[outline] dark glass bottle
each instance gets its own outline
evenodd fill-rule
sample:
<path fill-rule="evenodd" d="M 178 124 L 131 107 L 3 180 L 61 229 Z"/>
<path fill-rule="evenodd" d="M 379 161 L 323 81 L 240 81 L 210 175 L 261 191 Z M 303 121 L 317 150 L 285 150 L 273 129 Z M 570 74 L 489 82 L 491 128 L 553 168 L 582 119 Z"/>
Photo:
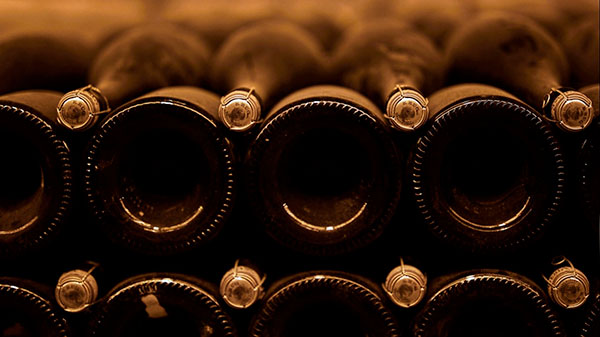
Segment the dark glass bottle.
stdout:
<path fill-rule="evenodd" d="M 358 13 L 363 14 L 361 4 L 356 3 L 346 4 L 334 1 L 327 2 L 317 1 L 292 1 L 290 2 L 282 2 L 274 4 L 274 10 L 273 17 L 283 18 L 301 26 L 319 41 L 320 45 L 327 51 L 331 51 L 333 49 L 346 27 L 354 24 L 359 20 Z"/>
<path fill-rule="evenodd" d="M 84 186 L 87 200 L 93 214 L 109 237 L 127 248 L 149 254 L 168 254 L 192 249 L 210 240 L 219 232 L 231 211 L 234 195 L 235 174 L 232 148 L 217 117 L 219 100 L 217 96 L 207 91 L 193 87 L 171 87 L 161 89 L 134 100 L 114 111 L 98 126 L 87 151 L 84 176 Z"/>
<path fill-rule="evenodd" d="M 221 100 L 219 115 L 224 124 L 231 130 L 242 132 L 250 129 L 264 117 L 262 111 L 270 107 L 283 96 L 295 90 L 318 82 L 323 77 L 325 56 L 320 45 L 310 34 L 294 24 L 284 21 L 263 21 L 241 28 L 232 34 L 223 44 L 214 57 L 212 68 L 213 85 L 221 92 L 228 92 Z"/>
<path fill-rule="evenodd" d="M 600 335 L 600 293 L 596 293 L 596 295 L 592 298 L 590 302 L 589 310 L 585 316 L 581 329 L 578 333 L 577 337 L 592 337 Z"/>
<path fill-rule="evenodd" d="M 424 125 L 428 119 L 427 100 L 423 97 L 438 89 L 442 82 L 442 56 L 428 38 L 400 21 L 386 19 L 369 21 L 355 26 L 348 30 L 339 43 L 333 55 L 335 72 L 341 84 L 364 94 L 385 110 L 385 116 L 393 128 L 402 131 L 413 131 Z"/>
<path fill-rule="evenodd" d="M 563 26 L 569 24 L 569 19 L 564 11 L 556 4 L 556 0 L 529 0 L 525 6 L 522 1 L 484 1 L 477 3 L 479 1 L 472 1 L 472 5 L 478 7 L 481 12 L 497 12 L 501 11 L 511 15 L 516 15 L 526 17 L 534 21 L 545 29 L 551 34 L 555 36 L 559 34 Z"/>
<path fill-rule="evenodd" d="M 42 89 L 62 91 L 78 86 L 85 82 L 85 75 L 93 57 L 93 46 L 74 31 L 63 29 L 49 29 L 45 27 L 41 29 L 23 29 L 6 32 L 2 32 L 0 39 L 0 79 L 0 94 L 31 89 Z"/>
<path fill-rule="evenodd" d="M 424 0 L 422 1 L 398 2 L 382 14 L 387 14 L 391 11 L 393 17 L 402 21 L 408 23 L 427 36 L 439 46 L 443 47 L 447 41 L 450 34 L 465 21 L 477 13 L 479 9 L 474 1 L 450 1 Z M 389 2 L 385 2 L 389 7 Z"/>
<path fill-rule="evenodd" d="M 429 97 L 430 123 L 418 141 L 412 155 L 411 166 L 413 191 L 417 206 L 428 229 L 443 241 L 472 252 L 499 254 L 526 246 L 540 238 L 546 228 L 554 221 L 562 203 L 562 195 L 565 189 L 565 165 L 561 149 L 549 126 L 536 111 L 506 92 L 490 86 L 478 84 L 463 84 L 448 87 L 438 91 Z"/>
<path fill-rule="evenodd" d="M 600 58 L 600 41 L 599 14 L 597 12 L 592 15 L 588 16 L 573 26 L 567 26 L 569 27 L 563 35 L 562 40 L 563 49 L 568 57 L 571 69 L 571 82 L 573 86 L 578 87 L 590 85 L 598 82 L 600 77 L 600 66 L 598 61 Z"/>
<path fill-rule="evenodd" d="M 365 278 L 352 274 L 330 271 L 315 271 L 297 274 L 280 280 L 271 286 L 266 294 L 264 303 L 252 322 L 249 336 L 257 337 L 332 336 L 361 336 L 384 337 L 399 336 L 399 330 L 392 312 L 387 308 L 380 287 Z"/>
<path fill-rule="evenodd" d="M 479 82 L 494 85 L 509 91 L 543 113 L 547 119 L 554 122 L 559 129 L 568 132 L 578 132 L 589 126 L 594 118 L 594 112 L 589 98 L 576 90 L 562 87 L 568 80 L 568 65 L 566 57 L 557 42 L 541 27 L 529 19 L 513 13 L 495 13 L 493 14 L 484 14 L 468 22 L 454 32 L 447 45 L 448 75 L 451 82 Z"/>
<path fill-rule="evenodd" d="M 150 91 L 169 86 L 182 85 L 198 85 L 205 76 L 209 57 L 209 51 L 202 41 L 190 31 L 172 24 L 148 24 L 127 30 L 116 37 L 100 51 L 94 60 L 88 74 L 89 85 L 66 93 L 57 106 L 59 123 L 71 130 L 82 131 L 90 128 L 99 119 L 100 115 L 118 107 L 127 101 Z"/>
<path fill-rule="evenodd" d="M 125 336 L 129 337 L 136 336 L 168 336 L 199 337 L 210 336 L 219 337 L 228 336 L 232 337 L 237 335 L 236 330 L 228 314 L 222 308 L 217 298 L 218 293 L 215 286 L 202 280 L 179 274 L 163 273 L 153 273 L 140 275 L 127 279 L 113 288 L 98 306 L 97 313 L 91 325 L 90 336 L 97 336 L 116 337 Z"/>
<path fill-rule="evenodd" d="M 0 254 L 2 258 L 32 251 L 44 246 L 57 236 L 71 210 L 72 178 L 71 159 L 69 149 L 57 132 L 55 105 L 60 98 L 60 93 L 49 91 L 23 91 L 16 93 L 0 96 L 0 156 L 2 160 L 0 167 Z"/>
<path fill-rule="evenodd" d="M 401 174 L 399 155 L 389 133 L 389 128 L 380 110 L 365 97 L 352 90 L 334 86 L 314 86 L 297 91 L 280 101 L 267 116 L 256 138 L 250 146 L 246 160 L 246 183 L 252 208 L 270 236 L 286 246 L 311 254 L 339 254 L 364 246 L 379 236 L 395 211 L 399 198 Z"/>
<path fill-rule="evenodd" d="M 441 277 L 431 282 L 427 303 L 416 317 L 412 327 L 413 335 L 417 337 L 433 336 L 438 337 L 502 336 L 533 337 L 564 336 L 563 328 L 542 290 L 532 281 L 519 274 L 500 270 L 475 270 Z"/>
<path fill-rule="evenodd" d="M 600 244 L 599 240 L 600 212 L 600 118 L 596 118 L 592 126 L 587 130 L 584 138 L 577 150 L 575 163 L 576 171 L 576 195 L 575 200 L 580 206 L 575 210 L 582 211 L 584 227 L 579 227 L 582 234 L 579 239 L 589 240 L 587 247 L 594 247 L 589 251 L 598 251 Z M 600 86 L 596 84 L 579 89 L 580 91 L 588 96 L 592 99 L 596 113 L 600 113 Z M 600 257 L 596 254 L 589 254 L 590 261 L 593 261 L 596 266 L 600 263 Z"/>
<path fill-rule="evenodd" d="M 13 336 L 26 337 L 66 337 L 70 336 L 69 327 L 66 321 L 61 315 L 48 290 L 41 285 L 28 280 L 2 277 L 0 281 L 0 321 L 0 335 L 7 337 Z"/>
<path fill-rule="evenodd" d="M 196 2 L 194 3 L 170 3 L 168 7 L 168 12 L 167 16 L 171 22 L 175 22 L 187 27 L 196 32 L 207 42 L 212 50 L 217 50 L 228 37 L 236 30 L 245 25 L 248 25 L 261 20 L 265 20 L 274 16 L 276 3 L 266 2 L 261 1 L 251 2 L 239 0 L 233 0 L 226 3 L 222 2 L 217 2 L 209 4 Z"/>

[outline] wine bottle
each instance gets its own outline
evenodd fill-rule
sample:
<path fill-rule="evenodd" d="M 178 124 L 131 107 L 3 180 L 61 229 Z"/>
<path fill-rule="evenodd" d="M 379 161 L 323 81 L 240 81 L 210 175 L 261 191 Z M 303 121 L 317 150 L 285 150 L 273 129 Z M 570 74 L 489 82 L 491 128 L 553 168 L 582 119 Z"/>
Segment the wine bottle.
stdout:
<path fill-rule="evenodd" d="M 90 336 L 109 336 L 113 337 L 126 336 L 213 336 L 217 337 L 237 335 L 236 330 L 229 316 L 222 308 L 217 299 L 217 291 L 214 286 L 202 280 L 179 274 L 163 273 L 152 273 L 139 275 L 125 280 L 112 289 L 99 305 L 98 311 L 91 325 Z"/>
<path fill-rule="evenodd" d="M 334 86 L 312 86 L 298 91 L 286 97 L 271 110 L 248 151 L 245 170 L 248 199 L 268 234 L 283 245 L 310 254 L 340 254 L 364 246 L 379 236 L 389 221 L 398 203 L 401 177 L 399 156 L 382 113 L 371 101 L 353 90 Z"/>
<path fill-rule="evenodd" d="M 447 41 L 449 36 L 457 27 L 477 13 L 479 9 L 474 2 L 469 0 L 459 1 L 415 0 L 410 1 L 396 2 L 384 14 L 391 12 L 393 17 L 411 25 L 431 39 L 438 46 L 443 47 Z"/>
<path fill-rule="evenodd" d="M 598 230 L 600 215 L 600 173 L 599 175 L 600 167 L 600 118 L 596 118 L 595 122 L 587 131 L 586 136 L 580 145 L 577 156 L 577 175 L 578 195 L 583 208 L 584 220 L 595 229 L 595 238 L 598 238 Z M 600 86 L 597 83 L 580 89 L 580 91 L 588 96 L 592 99 L 596 113 L 600 113 L 600 92 Z"/>
<path fill-rule="evenodd" d="M 231 212 L 236 178 L 232 148 L 218 119 L 217 112 L 219 101 L 217 96 L 207 91 L 192 87 L 170 87 L 155 91 L 132 101 L 111 113 L 97 128 L 87 151 L 84 176 L 84 185 L 87 201 L 94 217 L 111 239 L 126 248 L 148 254 L 169 254 L 192 249 L 205 243 L 216 236 Z"/>
<path fill-rule="evenodd" d="M 598 61 L 600 58 L 599 46 L 600 34 L 598 12 L 587 17 L 575 25 L 569 27 L 563 35 L 562 43 L 563 48 L 568 57 L 571 68 L 571 83 L 576 87 L 587 86 L 598 82 L 600 77 L 600 66 Z"/>
<path fill-rule="evenodd" d="M 557 42 L 541 27 L 529 19 L 512 13 L 495 13 L 481 15 L 457 29 L 448 42 L 447 51 L 449 78 L 455 82 L 479 82 L 497 86 L 509 91 L 542 112 L 544 117 L 555 124 L 560 129 L 567 132 L 578 132 L 588 127 L 594 118 L 594 112 L 590 99 L 581 93 L 573 89 L 561 87 L 568 79 L 568 65 L 566 57 Z"/>
<path fill-rule="evenodd" d="M 140 95 L 163 87 L 179 85 L 198 85 L 205 75 L 209 57 L 208 49 L 199 38 L 187 30 L 171 24 L 154 24 L 135 27 L 126 31 L 115 38 L 98 53 L 88 73 L 89 85 L 66 93 L 57 106 L 59 123 L 70 130 L 83 131 L 94 125 L 101 115 Z"/>
<path fill-rule="evenodd" d="M 0 38 L 0 76 L 2 80 L 0 84 L 0 94 L 31 89 L 41 89 L 63 91 L 82 84 L 85 80 L 85 75 L 93 56 L 93 46 L 72 31 L 64 29 L 49 29 L 45 26 L 44 29 L 20 29 L 4 32 Z"/>
<path fill-rule="evenodd" d="M 540 238 L 547 227 L 553 223 L 560 208 L 565 187 L 565 165 L 561 148 L 550 127 L 535 110 L 506 92 L 494 87 L 478 84 L 462 84 L 441 89 L 429 97 L 430 121 L 414 148 L 410 166 L 414 197 L 418 209 L 428 229 L 442 240 L 465 251 L 489 254 L 502 254 L 524 248 Z"/>
<path fill-rule="evenodd" d="M 356 275 L 346 273 L 330 271 L 315 271 L 297 274 L 280 280 L 271 286 L 266 294 L 264 303 L 252 322 L 249 336 L 258 337 L 278 336 L 282 337 L 305 336 L 371 336 L 375 337 L 390 336 L 399 336 L 399 330 L 392 312 L 387 308 L 380 288 L 369 280 Z"/>
<path fill-rule="evenodd" d="M 564 336 L 563 328 L 544 293 L 534 282 L 521 275 L 501 270 L 475 270 L 441 277 L 431 282 L 431 286 L 427 296 L 427 302 L 415 319 L 412 328 L 414 337 L 428 336 L 445 337 L 463 336 L 520 336 L 525 337 Z"/>
<path fill-rule="evenodd" d="M 477 6 L 481 12 L 504 12 L 511 15 L 513 14 L 526 17 L 535 22 L 541 26 L 554 36 L 560 35 L 561 28 L 568 24 L 575 18 L 569 18 L 566 12 L 561 9 L 559 4 L 553 3 L 556 0 L 529 0 L 525 6 L 521 0 L 508 0 L 500 2 L 492 0 L 478 0 L 473 2 L 472 6 Z"/>
<path fill-rule="evenodd" d="M 345 29 L 360 20 L 358 16 L 364 14 L 365 4 L 353 3 L 348 3 L 341 1 L 330 1 L 326 2 L 315 0 L 307 0 L 303 1 L 294 1 L 282 2 L 271 4 L 274 8 L 274 12 L 272 16 L 288 20 L 300 26 L 316 38 L 325 51 L 331 51 L 334 47 Z"/>
<path fill-rule="evenodd" d="M 68 146 L 63 142 L 57 131 L 55 106 L 60 98 L 60 93 L 49 91 L 23 91 L 6 95 L 0 97 L 0 154 L 3 160 L 0 168 L 0 258 L 23 254 L 37 250 L 49 244 L 60 233 L 71 210 L 72 179 L 71 158 Z"/>
<path fill-rule="evenodd" d="M 356 25 L 349 29 L 339 43 L 334 53 L 334 67 L 341 84 L 364 94 L 385 110 L 385 117 L 394 129 L 410 132 L 423 126 L 428 119 L 427 100 L 422 96 L 429 94 L 440 87 L 442 80 L 442 56 L 427 37 L 399 21 L 378 19 Z"/>
<path fill-rule="evenodd" d="M 250 2 L 241 0 L 234 0 L 226 2 L 194 3 L 170 3 L 162 15 L 171 22 L 175 22 L 189 28 L 200 35 L 209 45 L 211 50 L 217 50 L 228 37 L 235 31 L 241 27 L 262 20 L 274 17 L 276 4 L 269 1 L 254 1 Z"/>
<path fill-rule="evenodd" d="M 0 335 L 8 337 L 13 336 L 66 337 L 70 336 L 70 330 L 66 321 L 61 315 L 47 290 L 44 286 L 29 280 L 3 277 L 0 280 L 0 313 Z"/>
<path fill-rule="evenodd" d="M 214 57 L 211 76 L 214 87 L 223 92 L 228 92 L 221 100 L 219 115 L 224 124 L 232 131 L 245 132 L 261 121 L 262 111 L 268 108 L 284 95 L 292 91 L 318 82 L 323 77 L 325 56 L 317 41 L 300 27 L 286 21 L 262 21 L 251 25 L 242 27 L 231 35 L 223 44 Z"/>
<path fill-rule="evenodd" d="M 598 336 L 600 333 L 600 293 L 596 293 L 596 294 L 592 300 L 589 310 L 585 316 L 584 320 L 583 325 L 578 333 L 577 337 L 589 337 Z"/>

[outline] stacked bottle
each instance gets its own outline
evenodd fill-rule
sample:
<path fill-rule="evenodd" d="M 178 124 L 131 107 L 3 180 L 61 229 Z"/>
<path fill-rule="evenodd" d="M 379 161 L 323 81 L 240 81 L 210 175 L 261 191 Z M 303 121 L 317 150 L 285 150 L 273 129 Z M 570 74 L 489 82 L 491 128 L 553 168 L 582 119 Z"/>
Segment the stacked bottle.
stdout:
<path fill-rule="evenodd" d="M 544 12 L 488 13 L 484 2 L 457 4 L 438 27 L 427 26 L 431 19 L 417 8 L 406 7 L 405 22 L 379 11 L 391 7 L 382 3 L 356 6 L 366 10 L 343 19 L 344 12 L 315 17 L 287 13 L 294 23 L 260 14 L 269 19 L 241 26 L 227 36 L 199 36 L 192 31 L 170 23 L 134 27 L 106 41 L 90 67 L 89 51 L 65 44 L 63 59 L 53 55 L 59 69 L 69 68 L 79 75 L 87 68 L 88 86 L 66 75 L 52 90 L 78 89 L 63 94 L 49 91 L 13 92 L 0 97 L 0 145 L 4 161 L 0 167 L 0 259 L 10 261 L 9 272 L 21 278 L 0 278 L 0 331 L 5 335 L 65 336 L 84 332 L 94 336 L 148 335 L 233 336 L 247 333 L 251 336 L 347 335 L 352 336 L 473 336 L 477 335 L 560 336 L 574 332 L 591 337 L 597 327 L 597 249 L 599 169 L 597 61 L 593 64 L 596 27 L 587 21 L 567 32 L 558 6 Z M 110 262 L 104 266 L 110 280 L 99 279 L 96 264 L 65 272 L 56 283 L 55 300 L 36 283 L 21 280 L 30 273 L 44 275 L 88 259 L 90 254 Z M 62 255 L 49 265 L 44 258 L 21 264 L 12 257 L 27 253 L 57 253 Z M 247 255 L 257 262 L 242 261 L 226 272 L 220 268 L 232 258 Z M 6 93 L 21 89 L 19 81 L 5 80 Z M 54 248 L 47 246 L 64 230 L 68 237 Z M 406 257 L 383 278 L 389 261 Z M 97 237 L 92 222 L 117 246 Z M 12 45 L 0 43 L 0 60 Z M 554 35 L 566 31 L 561 46 Z M 202 39 L 213 42 L 214 56 Z M 558 253 L 569 257 L 549 262 Z M 459 22 L 480 10 L 482 15 Z M 578 232 L 562 238 L 562 231 Z M 570 221 L 582 221 L 576 229 Z"/>

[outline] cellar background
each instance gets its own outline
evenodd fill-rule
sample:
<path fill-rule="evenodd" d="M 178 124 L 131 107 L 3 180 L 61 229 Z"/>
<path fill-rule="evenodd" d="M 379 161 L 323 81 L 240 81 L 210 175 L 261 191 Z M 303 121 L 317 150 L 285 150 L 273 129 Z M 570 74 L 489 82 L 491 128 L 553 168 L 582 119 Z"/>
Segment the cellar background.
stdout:
<path fill-rule="evenodd" d="M 53 286 L 60 274 L 88 260 L 98 261 L 102 266 L 103 272 L 100 277 L 100 295 L 104 294 L 114 285 L 125 278 L 144 272 L 169 271 L 194 275 L 217 284 L 224 272 L 231 268 L 237 258 L 247 258 L 257 263 L 267 274 L 267 287 L 278 278 L 296 272 L 318 269 L 342 270 L 364 275 L 378 282 L 383 282 L 388 272 L 399 264 L 400 256 L 414 263 L 431 278 L 460 270 L 484 268 L 507 269 L 524 274 L 543 286 L 542 273 L 549 274 L 551 256 L 565 254 L 590 277 L 597 279 L 600 267 L 598 247 L 580 247 L 576 242 L 583 233 L 577 214 L 563 211 L 562 218 L 540 245 L 515 255 L 499 257 L 473 256 L 457 252 L 440 251 L 436 241 L 419 228 L 420 221 L 405 193 L 396 217 L 378 241 L 359 251 L 336 257 L 310 257 L 284 249 L 254 231 L 255 227 L 245 208 L 236 206 L 235 213 L 219 237 L 207 246 L 192 252 L 168 257 L 151 257 L 124 251 L 99 238 L 87 214 L 78 210 L 71 219 L 67 231 L 61 240 L 42 253 L 13 260 L 0 262 L 0 275 L 29 278 Z M 557 9 L 576 13 L 598 11 L 598 2 L 594 0 L 565 1 L 557 0 L 506 1 L 484 0 L 454 1 L 415 0 L 405 1 L 340 0 L 206 1 L 181 0 L 177 1 L 100 1 L 16 1 L 0 1 L 0 36 L 24 29 L 64 28 L 70 34 L 81 34 L 92 39 L 98 34 L 104 34 L 107 29 L 139 23 L 166 20 L 183 22 L 197 29 L 216 48 L 219 42 L 240 24 L 268 17 L 292 16 L 306 22 L 316 19 L 331 17 L 341 28 L 365 17 L 387 15 L 402 18 L 431 15 L 441 25 L 452 26 L 464 12 L 480 7 L 512 10 L 551 22 L 561 16 Z M 228 310 L 240 324 L 238 328 L 243 336 L 247 322 L 255 311 L 255 307 L 245 311 Z M 568 327 L 579 322 L 581 312 L 558 310 Z M 407 325 L 417 309 L 403 310 L 395 308 L 400 324 Z M 67 315 L 76 328 L 85 327 L 85 315 Z M 414 228 L 395 226 L 398 222 L 414 224 Z"/>

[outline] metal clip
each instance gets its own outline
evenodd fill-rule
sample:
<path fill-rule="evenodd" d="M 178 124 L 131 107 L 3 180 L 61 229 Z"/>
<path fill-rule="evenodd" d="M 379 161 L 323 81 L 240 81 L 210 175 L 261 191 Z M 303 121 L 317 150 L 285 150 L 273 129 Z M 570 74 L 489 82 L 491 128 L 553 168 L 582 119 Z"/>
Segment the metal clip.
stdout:
<path fill-rule="evenodd" d="M 577 275 L 577 273 L 576 269 L 569 259 L 568 260 L 565 256 L 557 256 L 552 259 L 551 264 L 551 265 L 556 266 L 558 266 L 565 262 L 570 266 L 572 273 L 573 271 L 573 276 Z M 550 285 L 554 287 L 555 289 L 555 284 L 544 275 L 542 274 L 543 279 Z"/>
<path fill-rule="evenodd" d="M 559 256 L 550 263 L 556 267 L 566 263 L 569 265 L 556 269 L 549 278 L 542 274 L 542 276 L 548 285 L 548 293 L 551 299 L 557 304 L 566 309 L 576 308 L 580 306 L 588 299 L 590 286 L 588 280 L 584 273 L 574 267 L 570 260 L 563 256 Z"/>
<path fill-rule="evenodd" d="M 106 107 L 106 109 L 97 112 L 93 112 L 89 115 L 96 116 L 104 114 L 111 112 L 112 110 L 109 105 L 108 99 L 102 94 L 101 90 L 94 86 L 90 84 L 88 84 L 88 85 L 84 87 L 79 89 L 77 92 L 77 95 L 79 98 L 80 92 L 87 90 L 91 91 L 97 95 L 97 97 L 101 98 L 103 102 Z"/>

